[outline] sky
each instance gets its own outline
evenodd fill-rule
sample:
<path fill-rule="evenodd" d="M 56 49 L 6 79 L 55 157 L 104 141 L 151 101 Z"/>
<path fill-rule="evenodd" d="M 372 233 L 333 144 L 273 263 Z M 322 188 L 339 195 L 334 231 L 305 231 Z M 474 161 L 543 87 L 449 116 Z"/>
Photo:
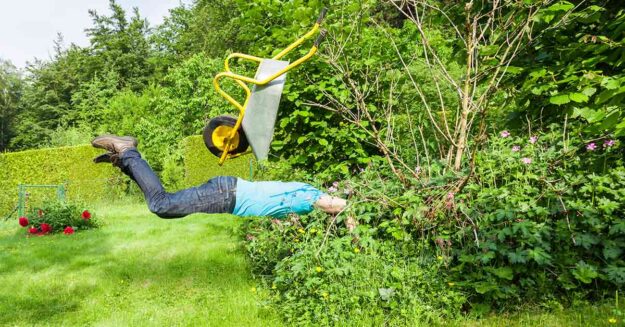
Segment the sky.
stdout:
<path fill-rule="evenodd" d="M 53 52 L 53 42 L 59 32 L 63 35 L 65 46 L 74 43 L 83 47 L 89 44 L 84 29 L 91 26 L 91 20 L 87 10 L 94 9 L 100 14 L 110 15 L 108 0 L 0 0 L 0 58 L 11 61 L 17 68 L 25 68 L 27 61 L 31 61 L 35 58 L 48 60 Z M 168 10 L 177 6 L 181 3 L 190 3 L 190 0 L 116 0 L 130 15 L 132 7 L 137 7 L 142 17 L 147 18 L 152 27 L 162 22 L 164 16 L 168 15 Z"/>

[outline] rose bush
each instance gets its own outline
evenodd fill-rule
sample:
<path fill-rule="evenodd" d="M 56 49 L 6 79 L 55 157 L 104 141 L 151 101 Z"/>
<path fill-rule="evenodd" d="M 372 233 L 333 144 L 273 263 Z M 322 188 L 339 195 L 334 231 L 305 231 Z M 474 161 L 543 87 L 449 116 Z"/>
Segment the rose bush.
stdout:
<path fill-rule="evenodd" d="M 72 203 L 55 201 L 45 203 L 40 207 L 31 208 L 26 216 L 18 218 L 18 223 L 23 227 L 28 227 L 28 233 L 33 234 L 42 235 L 59 232 L 69 235 L 73 234 L 75 230 L 98 228 L 99 224 L 90 211 L 82 209 L 80 205 Z"/>

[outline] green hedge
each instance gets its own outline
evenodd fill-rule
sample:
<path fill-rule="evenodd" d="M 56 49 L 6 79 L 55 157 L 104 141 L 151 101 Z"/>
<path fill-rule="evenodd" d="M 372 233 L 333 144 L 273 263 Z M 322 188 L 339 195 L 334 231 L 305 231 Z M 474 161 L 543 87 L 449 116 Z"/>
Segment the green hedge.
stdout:
<path fill-rule="evenodd" d="M 225 162 L 223 166 L 218 166 L 218 158 L 208 151 L 201 135 L 187 137 L 182 141 L 184 164 L 184 187 L 196 186 L 205 182 L 212 177 L 221 175 L 228 176 L 235 176 L 247 179 L 250 179 L 250 160 L 252 160 L 252 164 L 255 170 L 255 160 L 253 155 L 245 155 L 234 159 L 230 159 Z"/>
<path fill-rule="evenodd" d="M 0 154 L 0 218 L 8 213 L 17 205 L 17 192 L 18 184 L 65 184 L 67 197 L 72 200 L 79 200 L 88 202 L 101 200 L 123 192 L 127 184 L 123 181 L 128 180 L 118 170 L 110 165 L 102 164 L 96 166 L 91 159 L 103 152 L 88 145 L 70 147 L 52 148 Z M 29 189 L 33 201 L 36 196 L 55 195 L 54 190 L 44 191 Z"/>

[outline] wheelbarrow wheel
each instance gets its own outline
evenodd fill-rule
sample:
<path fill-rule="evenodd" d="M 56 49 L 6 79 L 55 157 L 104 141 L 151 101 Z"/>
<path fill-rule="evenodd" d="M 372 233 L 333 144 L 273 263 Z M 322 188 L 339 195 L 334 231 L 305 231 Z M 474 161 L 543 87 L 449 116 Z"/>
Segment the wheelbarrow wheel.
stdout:
<path fill-rule="evenodd" d="M 211 119 L 204 129 L 203 136 L 205 144 L 209 151 L 217 157 L 221 157 L 224 150 L 227 137 L 229 137 L 238 119 L 229 115 L 222 115 Z M 231 154 L 239 154 L 245 152 L 249 146 L 248 141 L 242 128 L 239 128 L 232 142 L 231 150 L 228 152 Z"/>

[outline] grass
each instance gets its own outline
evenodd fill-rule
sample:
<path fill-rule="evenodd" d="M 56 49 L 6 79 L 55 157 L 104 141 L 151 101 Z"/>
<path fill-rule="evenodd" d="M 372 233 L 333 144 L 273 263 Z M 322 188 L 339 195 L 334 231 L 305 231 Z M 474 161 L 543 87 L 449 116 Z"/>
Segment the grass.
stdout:
<path fill-rule="evenodd" d="M 558 327 L 562 326 L 571 327 L 602 326 L 623 326 L 624 322 L 622 318 L 614 315 L 613 312 L 615 305 L 611 303 L 592 304 L 580 305 L 574 308 L 560 309 L 552 311 L 544 311 L 533 309 L 527 309 L 520 312 L 507 314 L 492 314 L 480 320 L 465 320 L 449 325 L 452 326 L 475 327 L 497 327 L 501 326 L 514 327 L 536 326 L 547 327 Z M 619 303 L 620 311 L 623 312 L 623 305 Z M 611 318 L 616 320 L 616 322 L 609 322 Z"/>
<path fill-rule="evenodd" d="M 104 224 L 99 230 L 81 231 L 71 236 L 59 235 L 40 237 L 27 237 L 15 220 L 0 223 L 0 325 L 34 326 L 49 325 L 80 326 L 89 325 L 104 326 L 280 326 L 278 314 L 262 302 L 261 297 L 255 290 L 244 255 L 233 232 L 238 226 L 238 221 L 231 215 L 193 215 L 184 219 L 162 220 L 149 213 L 143 204 L 128 204 L 94 210 Z M 466 318 L 446 324 L 452 326 L 616 326 L 624 321 L 612 315 L 614 304 L 604 303 L 554 311 L 524 310 L 518 313 L 493 315 L 478 320 Z M 609 323 L 609 318 L 617 318 L 617 324 Z M 372 322 L 362 322 L 363 327 Z"/>
<path fill-rule="evenodd" d="M 144 205 L 124 205 L 119 207 L 94 210 L 104 224 L 99 230 L 82 231 L 70 236 L 60 234 L 42 237 L 28 237 L 15 221 L 0 223 L 0 325 L 21 325 L 173 326 L 203 325 L 214 326 L 257 326 L 280 325 L 275 312 L 261 304 L 258 295 L 253 292 L 254 284 L 244 257 L 232 232 L 239 224 L 231 215 L 194 215 L 184 219 L 162 220 L 149 213 Z"/>

